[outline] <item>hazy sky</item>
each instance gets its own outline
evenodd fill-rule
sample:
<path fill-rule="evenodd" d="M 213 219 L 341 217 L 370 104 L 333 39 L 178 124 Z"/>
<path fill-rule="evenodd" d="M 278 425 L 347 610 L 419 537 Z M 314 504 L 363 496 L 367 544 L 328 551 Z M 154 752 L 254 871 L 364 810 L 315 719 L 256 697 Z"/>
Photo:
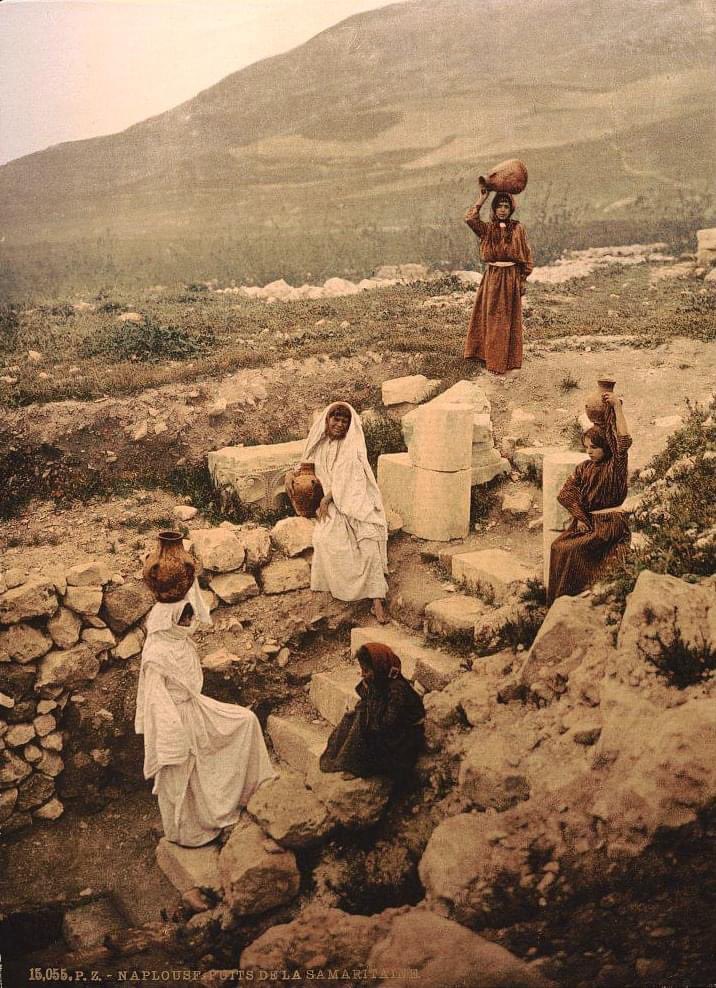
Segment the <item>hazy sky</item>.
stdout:
<path fill-rule="evenodd" d="M 356 13 L 384 6 L 394 0 L 1 0 L 0 5 L 0 163 L 61 142 L 112 133 L 175 106 L 245 65 L 297 46 L 324 29 Z"/>

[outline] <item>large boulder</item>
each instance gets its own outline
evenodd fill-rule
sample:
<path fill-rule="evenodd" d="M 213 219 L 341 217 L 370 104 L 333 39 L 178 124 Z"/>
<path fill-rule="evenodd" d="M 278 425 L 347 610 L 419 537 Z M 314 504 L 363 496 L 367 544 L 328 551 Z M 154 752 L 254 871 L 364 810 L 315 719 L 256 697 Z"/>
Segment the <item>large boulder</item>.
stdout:
<path fill-rule="evenodd" d="M 153 595 L 143 583 L 138 581 L 131 581 L 105 592 L 101 616 L 115 634 L 122 634 L 127 631 L 147 613 L 155 603 Z"/>
<path fill-rule="evenodd" d="M 300 875 L 293 852 L 282 848 L 264 834 L 262 830 L 247 817 L 243 817 L 235 826 L 219 857 L 219 873 L 226 903 L 234 915 L 242 916 L 259 914 L 290 902 L 299 893 Z"/>
<path fill-rule="evenodd" d="M 53 650 L 46 655 L 39 664 L 36 688 L 61 686 L 62 687 L 73 687 L 92 680 L 97 676 L 100 666 L 100 661 L 92 647 L 84 643 L 67 650 Z"/>
<path fill-rule="evenodd" d="M 242 528 L 235 530 L 235 535 L 245 551 L 245 563 L 247 567 L 254 567 L 264 565 L 269 559 L 271 552 L 271 538 L 267 529 L 260 527 Z"/>
<path fill-rule="evenodd" d="M 338 909 L 312 904 L 303 909 L 292 922 L 271 927 L 243 951 L 240 960 L 241 968 L 250 971 L 270 971 L 283 970 L 304 972 L 310 969 L 344 968 L 353 969 L 365 968 L 372 947 L 387 933 L 394 910 L 372 916 L 352 915 Z"/>
<path fill-rule="evenodd" d="M 591 657 L 607 655 L 613 651 L 612 634 L 605 623 L 603 612 L 592 605 L 591 598 L 563 596 L 557 599 L 550 609 L 527 655 L 521 670 L 521 681 L 527 688 L 539 683 L 554 694 L 561 694 L 565 689 L 571 672 Z"/>
<path fill-rule="evenodd" d="M 301 848 L 317 843 L 332 830 L 332 822 L 325 806 L 306 786 L 298 774 L 284 771 L 279 778 L 261 786 L 248 803 L 247 810 L 261 828 L 283 846 L 291 848 Z"/>
<path fill-rule="evenodd" d="M 344 773 L 324 773 L 314 764 L 309 768 L 306 778 L 307 784 L 327 810 L 331 821 L 348 829 L 359 829 L 372 826 L 380 819 L 387 805 L 392 787 L 390 780 L 382 777 L 361 778 L 357 777 L 344 778 Z"/>
<path fill-rule="evenodd" d="M 16 624 L 27 619 L 51 617 L 56 611 L 58 604 L 54 580 L 44 579 L 29 581 L 11 589 L 0 595 L 0 624 Z"/>
<path fill-rule="evenodd" d="M 205 569 L 219 573 L 232 572 L 240 569 L 244 563 L 246 555 L 245 549 L 234 530 L 222 528 L 214 529 L 198 529 L 191 532 L 194 549 L 198 554 Z"/>
<path fill-rule="evenodd" d="M 487 733 L 480 730 L 465 752 L 459 771 L 459 781 L 462 795 L 474 806 L 482 811 L 491 808 L 503 812 L 521 801 L 528 799 L 530 795 L 530 786 L 525 769 L 522 765 L 522 757 L 519 745 L 514 739 L 496 730 Z"/>
<path fill-rule="evenodd" d="M 36 627 L 20 622 L 0 631 L 0 662 L 11 660 L 23 664 L 31 662 L 41 657 L 53 647 L 53 640 Z"/>
<path fill-rule="evenodd" d="M 375 945 L 368 959 L 368 968 L 392 972 L 388 978 L 378 978 L 377 984 L 386 988 L 408 988 L 417 984 L 425 988 L 545 988 L 550 982 L 504 948 L 483 938 L 455 922 L 448 920 L 425 908 L 417 907 L 395 917 L 386 936 Z M 396 976 L 392 973 L 397 967 Z"/>
<path fill-rule="evenodd" d="M 712 804 L 716 790 L 716 697 L 694 696 L 686 702 L 666 709 L 651 702 L 635 688 L 630 688 L 614 679 L 607 679 L 602 688 L 602 729 L 600 738 L 594 749 L 596 766 L 609 766 L 594 779 L 592 814 L 603 822 L 602 830 L 611 857 L 636 856 L 651 843 L 655 836 L 693 823 L 701 812 Z"/>
<path fill-rule="evenodd" d="M 618 637 L 619 661 L 626 663 L 630 669 L 648 659 L 658 659 L 664 649 L 674 645 L 677 639 L 687 647 L 694 648 L 706 647 L 716 651 L 716 596 L 712 587 L 689 584 L 678 578 L 645 570 L 640 573 L 633 591 L 628 598 Z"/>

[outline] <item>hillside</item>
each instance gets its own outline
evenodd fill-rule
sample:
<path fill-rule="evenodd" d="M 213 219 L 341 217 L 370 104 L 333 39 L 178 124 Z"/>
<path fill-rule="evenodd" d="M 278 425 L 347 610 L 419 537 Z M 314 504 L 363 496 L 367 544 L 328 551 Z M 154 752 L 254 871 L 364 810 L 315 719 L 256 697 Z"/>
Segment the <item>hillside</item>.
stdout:
<path fill-rule="evenodd" d="M 712 109 L 714 20 L 702 0 L 554 1 L 528 5 L 492 0 L 415 0 L 352 17 L 292 51 L 237 72 L 177 108 L 112 136 L 64 144 L 0 167 L 0 199 L 8 289 L 62 283 L 71 265 L 76 283 L 130 280 L 135 270 L 164 280 L 219 275 L 262 279 L 338 267 L 364 274 L 374 256 L 402 261 L 408 253 L 430 262 L 465 259 L 468 239 L 443 230 L 456 226 L 479 173 L 507 154 L 518 153 L 530 164 L 531 184 L 524 198 L 523 219 L 540 224 L 573 193 L 579 192 L 578 225 L 605 218 L 611 225 L 622 218 L 614 203 L 644 198 L 638 218 L 654 225 L 653 202 L 682 190 L 703 212 L 713 176 L 714 119 Z"/>

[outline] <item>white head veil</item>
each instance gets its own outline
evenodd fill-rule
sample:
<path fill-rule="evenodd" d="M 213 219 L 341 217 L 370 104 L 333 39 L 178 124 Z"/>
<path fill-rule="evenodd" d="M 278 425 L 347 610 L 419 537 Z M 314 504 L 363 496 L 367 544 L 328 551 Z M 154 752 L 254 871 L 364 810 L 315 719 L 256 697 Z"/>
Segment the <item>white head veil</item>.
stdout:
<path fill-rule="evenodd" d="M 340 405 L 348 408 L 351 414 L 351 421 L 346 436 L 341 440 L 332 475 L 331 495 L 338 510 L 348 517 L 385 526 L 387 533 L 387 524 L 381 494 L 368 460 L 365 439 L 360 416 L 352 406 L 344 401 L 336 401 L 326 406 L 309 431 L 301 461 L 307 463 L 314 462 L 316 451 L 320 443 L 329 441 L 326 432 L 328 415 L 333 408 Z"/>
<path fill-rule="evenodd" d="M 197 622 L 212 625 L 212 619 L 196 578 L 187 593 L 181 600 L 173 603 L 165 603 L 157 602 L 152 609 L 147 619 L 146 629 L 148 634 L 171 631 L 181 627 L 178 623 L 182 613 L 187 603 L 191 605 L 193 611 L 192 626 Z M 187 630 L 191 631 L 191 627 Z"/>

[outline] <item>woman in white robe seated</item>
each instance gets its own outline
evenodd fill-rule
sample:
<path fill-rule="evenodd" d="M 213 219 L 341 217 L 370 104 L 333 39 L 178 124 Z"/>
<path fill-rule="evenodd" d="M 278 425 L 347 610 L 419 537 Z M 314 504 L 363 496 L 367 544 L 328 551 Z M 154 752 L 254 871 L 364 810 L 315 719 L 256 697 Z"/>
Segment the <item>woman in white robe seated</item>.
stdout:
<path fill-rule="evenodd" d="M 144 777 L 153 778 L 166 838 L 182 846 L 197 847 L 213 841 L 221 830 L 237 821 L 242 808 L 261 784 L 276 775 L 269 758 L 259 722 L 253 712 L 238 705 L 223 703 L 202 695 L 203 675 L 198 655 L 190 637 L 199 622 L 212 624 L 209 613 L 196 581 L 184 598 L 176 603 L 156 603 L 147 619 L 147 638 L 143 649 L 138 688 L 135 729 L 145 740 Z"/>
<path fill-rule="evenodd" d="M 380 492 L 368 460 L 364 434 L 358 413 L 346 402 L 336 402 L 328 406 L 317 419 L 309 433 L 301 462 L 313 464 L 324 494 L 317 512 L 317 522 L 313 537 L 314 551 L 311 574 L 311 590 L 330 592 L 334 598 L 345 601 L 372 599 L 372 612 L 382 624 L 387 621 L 384 602 L 387 591 L 387 523 Z M 292 482 L 289 474 L 287 486 Z"/>

